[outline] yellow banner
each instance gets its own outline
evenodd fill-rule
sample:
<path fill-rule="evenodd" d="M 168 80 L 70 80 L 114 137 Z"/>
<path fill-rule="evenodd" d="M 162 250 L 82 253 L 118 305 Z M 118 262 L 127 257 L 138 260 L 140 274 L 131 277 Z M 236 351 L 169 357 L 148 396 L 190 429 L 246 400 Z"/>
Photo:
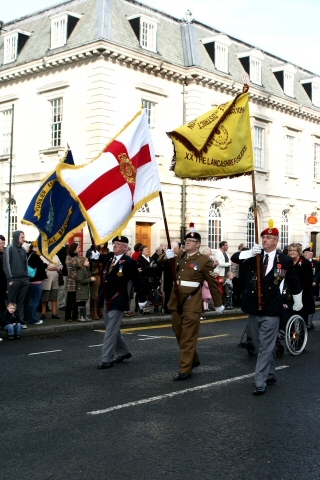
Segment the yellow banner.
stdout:
<path fill-rule="evenodd" d="M 254 165 L 251 134 L 248 93 L 244 93 L 234 100 L 218 106 L 191 122 L 168 133 L 174 144 L 175 150 L 175 162 L 172 168 L 177 176 L 181 178 L 204 179 L 230 177 L 249 174 L 254 170 Z"/>

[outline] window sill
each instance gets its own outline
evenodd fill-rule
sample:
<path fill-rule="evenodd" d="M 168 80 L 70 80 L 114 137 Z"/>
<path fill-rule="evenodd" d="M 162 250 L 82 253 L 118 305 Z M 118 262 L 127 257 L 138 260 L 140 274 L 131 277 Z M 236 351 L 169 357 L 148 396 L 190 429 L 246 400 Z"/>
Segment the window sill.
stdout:
<path fill-rule="evenodd" d="M 8 161 L 10 158 L 10 154 L 3 154 L 1 155 L 0 156 L 0 162 L 4 161 Z"/>
<path fill-rule="evenodd" d="M 294 174 L 285 174 L 284 177 L 294 180 L 298 180 L 299 178 L 300 177 Z"/>
<path fill-rule="evenodd" d="M 52 147 L 47 149 L 39 150 L 39 153 L 40 155 L 51 156 L 59 154 L 65 152 L 65 148 L 61 147 Z"/>
<path fill-rule="evenodd" d="M 270 171 L 265 169 L 262 167 L 254 167 L 254 171 L 258 173 L 267 174 L 271 173 L 270 172 Z"/>

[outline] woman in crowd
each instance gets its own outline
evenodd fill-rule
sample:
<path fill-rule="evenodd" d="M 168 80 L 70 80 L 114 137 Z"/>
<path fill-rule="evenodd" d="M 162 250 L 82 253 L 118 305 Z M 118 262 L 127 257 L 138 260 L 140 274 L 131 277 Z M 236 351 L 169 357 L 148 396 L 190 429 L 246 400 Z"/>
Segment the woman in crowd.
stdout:
<path fill-rule="evenodd" d="M 296 243 L 291 243 L 288 248 L 288 254 L 292 259 L 294 263 L 294 269 L 299 281 L 300 286 L 302 290 L 302 301 L 303 307 L 301 311 L 295 312 L 299 315 L 305 320 L 306 326 L 308 323 L 308 315 L 315 313 L 315 305 L 313 297 L 312 289 L 313 277 L 313 272 L 311 264 L 309 260 L 305 259 L 302 255 L 302 248 L 300 244 Z"/>
<path fill-rule="evenodd" d="M 78 255 L 80 249 L 78 243 L 75 242 L 69 245 L 67 254 L 66 258 L 67 276 L 67 297 L 65 315 L 65 321 L 71 322 L 77 320 L 78 316 L 76 300 L 76 282 L 77 264 L 76 262 Z"/>
<path fill-rule="evenodd" d="M 46 271 L 46 266 L 40 257 L 40 253 L 38 249 L 38 244 L 36 240 L 35 242 L 31 243 L 29 249 L 27 253 L 27 258 L 28 266 L 35 270 L 35 274 L 33 277 L 29 277 L 30 281 L 28 291 L 27 319 L 29 324 L 34 324 L 38 325 L 43 323 L 43 319 L 39 319 L 36 313 L 41 297 L 42 293 L 43 281 L 47 278 Z"/>
<path fill-rule="evenodd" d="M 58 300 L 59 278 L 59 273 L 62 269 L 62 264 L 59 259 L 58 255 L 53 255 L 52 262 L 45 258 L 46 257 L 41 256 L 42 261 L 46 264 L 46 269 L 47 279 L 43 281 L 42 289 L 41 306 L 42 310 L 42 314 L 39 319 L 45 319 L 47 310 L 48 302 L 51 301 L 52 311 L 52 319 L 58 319 L 60 318 L 57 313 L 58 305 L 57 298 Z"/>
<path fill-rule="evenodd" d="M 149 254 L 149 248 L 145 245 L 140 246 L 140 254 L 137 260 L 139 271 L 142 277 L 144 284 L 146 293 L 148 298 L 151 298 L 151 291 L 154 286 L 154 280 L 157 270 L 157 263 L 151 262 Z M 135 308 L 135 312 L 138 312 L 138 303 L 136 295 Z M 133 254 L 132 257 L 133 259 Z"/>

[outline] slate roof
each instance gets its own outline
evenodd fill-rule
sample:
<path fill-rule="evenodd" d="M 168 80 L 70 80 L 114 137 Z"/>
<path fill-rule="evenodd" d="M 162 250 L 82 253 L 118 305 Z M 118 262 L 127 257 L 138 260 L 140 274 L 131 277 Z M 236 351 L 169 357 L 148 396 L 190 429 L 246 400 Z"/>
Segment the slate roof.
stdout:
<path fill-rule="evenodd" d="M 3 65 L 3 37 L 0 35 L 0 74 L 14 66 L 21 66 L 33 61 L 91 43 L 100 39 L 104 39 L 114 45 L 119 46 L 144 55 L 159 61 L 163 61 L 178 67 L 185 67 L 185 62 L 181 31 L 181 20 L 142 4 L 135 0 L 69 0 L 57 5 L 6 23 L 3 27 L 6 32 L 16 29 L 20 29 L 32 33 L 15 62 Z M 232 44 L 229 48 L 229 73 L 227 74 L 216 70 L 203 44 L 200 40 L 222 32 L 194 20 L 192 26 L 196 30 L 197 44 L 193 46 L 197 51 L 200 62 L 200 67 L 205 73 L 218 75 L 236 82 L 242 83 L 242 77 L 244 70 L 236 53 L 250 50 L 255 47 L 230 36 Z M 294 92 L 295 98 L 293 99 L 285 95 L 271 68 L 286 63 L 284 59 L 263 51 L 265 57 L 262 63 L 262 86 L 254 85 L 256 89 L 297 103 L 319 111 L 312 103 L 304 88 L 300 83 L 300 80 L 313 77 L 313 73 L 295 65 L 297 72 L 295 76 Z M 82 15 L 65 46 L 50 50 L 50 16 L 67 10 Z M 134 15 L 142 13 L 158 21 L 158 35 L 157 52 L 151 52 L 140 47 L 138 40 L 127 17 Z M 103 19 L 102 8 L 109 8 L 112 12 L 112 19 L 109 25 L 102 25 Z"/>

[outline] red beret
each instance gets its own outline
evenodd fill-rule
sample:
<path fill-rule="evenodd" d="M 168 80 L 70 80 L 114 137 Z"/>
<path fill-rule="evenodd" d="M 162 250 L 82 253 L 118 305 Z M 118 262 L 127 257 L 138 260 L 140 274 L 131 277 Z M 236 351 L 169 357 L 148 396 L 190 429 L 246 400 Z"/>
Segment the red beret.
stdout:
<path fill-rule="evenodd" d="M 268 235 L 279 236 L 279 232 L 277 228 L 266 228 L 266 229 L 262 231 L 260 235 L 261 237 L 265 235 Z"/>

